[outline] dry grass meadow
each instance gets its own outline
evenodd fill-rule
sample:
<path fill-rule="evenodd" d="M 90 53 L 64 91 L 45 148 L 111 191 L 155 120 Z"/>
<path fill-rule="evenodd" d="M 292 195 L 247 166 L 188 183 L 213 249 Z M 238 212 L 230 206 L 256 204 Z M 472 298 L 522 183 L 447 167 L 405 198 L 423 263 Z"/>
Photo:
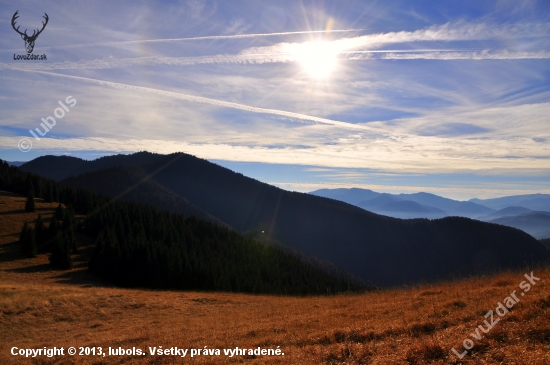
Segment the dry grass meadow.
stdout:
<path fill-rule="evenodd" d="M 542 279 L 521 297 L 519 287 L 526 271 L 504 273 L 452 282 L 352 295 L 301 298 L 219 293 L 136 290 L 116 288 L 87 274 L 85 260 L 90 248 L 82 250 L 75 258 L 75 268 L 69 271 L 50 270 L 46 254 L 27 260 L 19 254 L 17 241 L 23 221 L 35 222 L 37 214 L 23 212 L 25 199 L 9 193 L 0 193 L 0 364 L 199 364 L 222 363 L 283 364 L 550 364 L 550 268 L 534 269 L 534 275 Z M 27 358 L 9 354 L 13 346 L 23 348 L 64 347 L 101 347 L 105 352 L 109 347 L 129 349 L 139 348 L 146 352 L 147 356 L 67 356 Z M 261 348 L 280 348 L 285 356 L 223 356 L 201 356 L 190 357 L 148 355 L 148 347 L 196 349 Z M 510 294 L 514 289 L 520 300 L 493 328 L 478 341 L 470 335 L 485 319 L 484 315 Z M 467 338 L 473 339 L 474 347 L 461 361 L 451 352 L 452 347 L 463 352 L 462 341 Z M 48 219 L 56 205 L 37 200 L 37 211 Z"/>

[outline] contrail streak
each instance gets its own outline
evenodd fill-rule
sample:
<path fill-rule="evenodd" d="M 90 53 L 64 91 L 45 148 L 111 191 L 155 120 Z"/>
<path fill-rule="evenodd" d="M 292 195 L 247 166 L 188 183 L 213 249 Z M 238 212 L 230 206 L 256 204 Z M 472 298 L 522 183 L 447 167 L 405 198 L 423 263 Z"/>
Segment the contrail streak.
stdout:
<path fill-rule="evenodd" d="M 101 85 L 106 85 L 117 89 L 121 89 L 143 91 L 171 97 L 177 99 L 223 107 L 235 109 L 254 113 L 275 115 L 288 118 L 292 120 L 304 122 L 311 122 L 315 124 L 329 125 L 351 129 L 356 129 L 373 131 L 373 129 L 367 126 L 332 120 L 303 114 L 272 109 L 254 107 L 246 105 L 203 97 L 185 94 L 162 90 L 147 87 L 137 86 L 78 76 L 66 75 L 42 71 L 21 70 L 21 71 L 32 72 L 67 78 L 94 83 Z"/>
<path fill-rule="evenodd" d="M 443 51 L 421 52 L 386 52 L 379 56 L 373 57 L 369 54 L 361 54 L 361 52 L 352 52 L 349 54 L 357 54 L 348 58 L 355 60 L 371 59 L 394 60 L 413 60 L 417 59 L 430 60 L 509 60 L 532 59 L 546 59 L 550 58 L 550 52 L 546 51 L 532 52 L 510 52 L 506 50 L 494 52 L 483 51 L 479 52 L 463 51 Z"/>
<path fill-rule="evenodd" d="M 0 70 L 5 69 L 37 71 L 81 69 L 106 69 L 121 68 L 138 65 L 155 65 L 188 66 L 204 64 L 254 64 L 295 62 L 299 59 L 295 55 L 281 52 L 282 53 L 252 53 L 232 55 L 223 54 L 219 55 L 194 57 L 161 57 L 113 58 L 108 58 L 97 60 L 72 62 L 38 63 L 0 63 Z M 402 60 L 422 59 L 431 60 L 475 60 L 518 59 L 550 59 L 550 52 L 546 51 L 532 52 L 519 52 L 503 50 L 490 52 L 486 50 L 480 51 L 443 49 L 389 50 L 344 51 L 334 54 L 341 59 L 356 60 L 387 60 L 391 59 Z"/>
<path fill-rule="evenodd" d="M 229 35 L 205 36 L 196 37 L 174 38 L 140 40 L 122 41 L 102 42 L 60 46 L 42 47 L 45 50 L 52 49 L 75 48 L 80 47 L 103 46 L 112 46 L 128 44 L 145 43 L 163 43 L 185 41 L 217 40 L 232 39 L 256 38 L 259 37 L 282 36 L 287 35 L 310 34 L 325 33 L 336 33 L 355 32 L 364 31 L 364 29 L 349 29 L 345 30 L 328 30 L 301 31 L 289 32 L 267 33 L 255 33 L 251 34 Z"/>

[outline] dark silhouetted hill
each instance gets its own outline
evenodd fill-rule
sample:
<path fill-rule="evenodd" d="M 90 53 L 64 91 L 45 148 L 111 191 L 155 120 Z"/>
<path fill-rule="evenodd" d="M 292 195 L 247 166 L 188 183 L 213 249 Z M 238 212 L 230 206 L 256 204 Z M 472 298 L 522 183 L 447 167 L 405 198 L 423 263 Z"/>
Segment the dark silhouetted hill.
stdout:
<path fill-rule="evenodd" d="M 320 269 L 324 272 L 328 273 L 334 277 L 342 279 L 347 282 L 352 283 L 361 287 L 367 287 L 368 285 L 365 281 L 356 276 L 349 273 L 335 266 L 335 265 L 328 261 L 320 259 L 314 256 L 308 255 L 296 249 L 271 238 L 262 231 L 255 229 L 252 229 L 242 234 L 244 236 L 267 246 L 276 248 L 299 259 L 303 262 L 316 268 Z"/>
<path fill-rule="evenodd" d="M 25 223 L 23 232 L 31 237 L 39 237 L 40 249 L 50 254 L 50 262 L 57 268 L 66 269 L 71 267 L 71 256 L 78 248 L 77 232 L 87 235 L 96 242 L 88 268 L 97 275 L 120 286 L 175 289 L 227 291 L 238 292 L 296 295 L 318 295 L 369 289 L 363 285 L 349 282 L 333 276 L 271 245 L 265 245 L 247 238 L 231 229 L 200 219 L 166 211 L 160 211 L 148 205 L 112 199 L 81 188 L 76 189 L 33 174 L 24 172 L 0 160 L 0 190 L 29 194 L 34 191 L 38 198 L 44 199 L 51 195 L 60 205 L 45 232 L 43 225 L 32 228 Z M 97 172 L 123 180 L 128 177 L 143 177 L 140 173 L 129 169 L 111 168 Z M 75 213 L 81 215 L 83 219 L 76 225 Z M 58 210 L 62 221 L 57 220 Z M 12 210 L 8 214 L 18 213 Z M 133 184 L 138 187 L 144 184 Z"/>
<path fill-rule="evenodd" d="M 39 157 L 20 166 L 20 170 L 34 173 L 41 176 L 57 181 L 61 181 L 69 177 L 93 171 L 114 167 L 136 166 L 162 158 L 162 155 L 145 152 L 140 152 L 129 155 L 117 155 L 107 156 L 91 161 L 83 160 L 79 158 L 67 156 L 45 156 Z"/>
<path fill-rule="evenodd" d="M 181 213 L 187 216 L 194 216 L 230 228 L 230 226 L 191 203 L 187 200 L 165 188 L 149 177 L 142 168 L 135 166 L 129 167 L 113 167 L 97 171 L 82 174 L 64 179 L 61 183 L 76 188 L 86 189 L 96 193 L 126 201 L 132 201 L 153 206 L 158 209 Z"/>
<path fill-rule="evenodd" d="M 346 203 L 307 194 L 286 191 L 244 176 L 204 160 L 182 153 L 167 155 L 148 154 L 140 156 L 145 162 L 139 166 L 160 185 L 242 232 L 254 229 L 264 231 L 272 238 L 305 253 L 331 262 L 337 266 L 375 285 L 393 285 L 423 281 L 433 281 L 455 276 L 468 275 L 500 269 L 522 267 L 527 263 L 532 263 L 547 259 L 548 251 L 542 244 L 527 234 L 516 229 L 459 217 L 450 217 L 431 221 L 424 219 L 402 220 L 374 214 Z M 128 163 L 123 156 L 104 157 L 102 164 Z M 59 164 L 54 163 L 52 168 L 59 169 Z M 129 155 L 128 160 L 136 159 L 134 155 Z"/>

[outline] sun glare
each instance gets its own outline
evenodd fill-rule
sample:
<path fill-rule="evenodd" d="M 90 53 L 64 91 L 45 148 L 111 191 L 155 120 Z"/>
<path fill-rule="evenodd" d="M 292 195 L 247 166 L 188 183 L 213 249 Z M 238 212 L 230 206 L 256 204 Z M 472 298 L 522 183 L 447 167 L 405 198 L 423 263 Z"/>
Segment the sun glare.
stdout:
<path fill-rule="evenodd" d="M 308 42 L 299 45 L 293 53 L 304 69 L 309 75 L 315 78 L 325 78 L 329 77 L 337 65 L 337 51 L 329 42 L 319 41 L 314 42 Z"/>

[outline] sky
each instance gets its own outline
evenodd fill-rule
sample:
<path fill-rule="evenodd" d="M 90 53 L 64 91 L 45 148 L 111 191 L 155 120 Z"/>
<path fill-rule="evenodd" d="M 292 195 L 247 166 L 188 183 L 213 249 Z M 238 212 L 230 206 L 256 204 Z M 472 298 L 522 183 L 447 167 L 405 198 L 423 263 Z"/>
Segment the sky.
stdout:
<path fill-rule="evenodd" d="M 184 0 L 180 1 L 0 1 L 0 159 L 25 162 L 43 155 L 68 155 L 91 160 L 102 156 L 147 150 L 158 153 L 186 152 L 287 190 L 306 192 L 322 188 L 358 187 L 393 193 L 425 191 L 460 200 L 532 193 L 550 193 L 550 2 L 533 0 L 321 1 Z M 15 28 L 30 35 L 44 25 L 46 12 L 49 21 L 35 41 L 33 55 L 46 55 L 46 60 L 15 59 L 27 54 L 24 41 L 10 23 L 18 10 Z"/>

